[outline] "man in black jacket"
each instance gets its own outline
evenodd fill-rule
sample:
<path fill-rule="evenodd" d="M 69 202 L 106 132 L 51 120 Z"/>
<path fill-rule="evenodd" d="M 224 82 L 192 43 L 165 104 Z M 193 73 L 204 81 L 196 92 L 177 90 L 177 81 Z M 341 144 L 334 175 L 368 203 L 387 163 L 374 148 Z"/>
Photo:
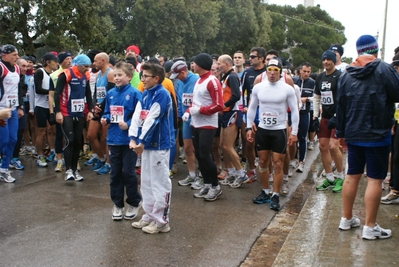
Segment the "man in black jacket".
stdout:
<path fill-rule="evenodd" d="M 391 237 L 391 230 L 381 228 L 376 222 L 377 213 L 381 195 L 381 184 L 387 173 L 391 139 L 391 129 L 393 124 L 394 102 L 399 102 L 399 76 L 393 67 L 378 59 L 378 44 L 375 38 L 369 35 L 362 35 L 357 41 L 356 45 L 359 56 L 346 70 L 339 79 L 337 94 L 337 115 L 336 134 L 339 139 L 341 146 L 348 146 L 348 168 L 346 178 L 343 185 L 342 198 L 343 214 L 339 227 L 341 231 L 360 226 L 360 220 L 352 212 L 359 181 L 366 165 L 367 175 L 367 186 L 364 199 L 366 211 L 362 238 L 369 240 Z"/>

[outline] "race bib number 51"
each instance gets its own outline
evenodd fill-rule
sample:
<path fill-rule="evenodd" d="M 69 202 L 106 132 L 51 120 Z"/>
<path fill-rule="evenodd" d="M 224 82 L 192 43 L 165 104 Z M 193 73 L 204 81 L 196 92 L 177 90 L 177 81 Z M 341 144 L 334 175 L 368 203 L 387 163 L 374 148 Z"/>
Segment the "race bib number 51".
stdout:
<path fill-rule="evenodd" d="M 110 116 L 111 114 L 110 121 L 112 123 L 116 123 L 123 122 L 124 120 L 124 107 L 122 106 L 117 106 L 111 105 L 110 108 Z"/>
<path fill-rule="evenodd" d="M 72 112 L 83 112 L 84 110 L 84 99 L 72 99 L 71 102 L 71 108 Z"/>

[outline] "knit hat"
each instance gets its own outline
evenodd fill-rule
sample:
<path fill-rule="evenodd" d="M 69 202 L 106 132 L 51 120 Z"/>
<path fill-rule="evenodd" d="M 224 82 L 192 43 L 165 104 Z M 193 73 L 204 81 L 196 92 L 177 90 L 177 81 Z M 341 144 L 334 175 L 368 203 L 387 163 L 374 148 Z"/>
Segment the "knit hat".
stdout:
<path fill-rule="evenodd" d="M 378 53 L 379 49 L 377 40 L 372 36 L 370 35 L 363 35 L 359 37 L 356 43 L 356 47 L 358 55 L 367 54 L 373 54 Z"/>
<path fill-rule="evenodd" d="M 342 46 L 338 44 L 334 44 L 330 46 L 329 50 L 336 51 L 340 54 L 341 58 L 343 56 L 344 50 Z"/>
<path fill-rule="evenodd" d="M 87 55 L 83 54 L 81 54 L 79 55 L 73 59 L 72 64 L 74 66 L 80 66 L 87 65 L 91 65 L 92 63 L 90 59 Z"/>
<path fill-rule="evenodd" d="M 328 50 L 324 52 L 321 59 L 322 59 L 322 62 L 325 58 L 326 59 L 333 61 L 334 65 L 336 62 L 336 55 L 333 51 L 329 50 Z"/>
<path fill-rule="evenodd" d="M 174 64 L 174 62 L 170 60 L 165 62 L 163 67 L 165 70 L 165 72 L 170 72 L 173 64 Z"/>
<path fill-rule="evenodd" d="M 213 63 L 212 57 L 209 54 L 205 53 L 199 53 L 195 58 L 194 62 L 195 62 L 197 66 L 201 67 L 202 69 L 210 71 Z"/>
<path fill-rule="evenodd" d="M 126 52 L 130 51 L 134 51 L 137 57 L 140 53 L 140 50 L 138 46 L 134 45 L 130 45 L 132 46 L 128 46 L 126 49 Z"/>
<path fill-rule="evenodd" d="M 60 64 L 68 57 L 72 57 L 72 55 L 68 52 L 62 52 L 64 53 L 60 53 L 58 56 L 58 61 Z"/>
<path fill-rule="evenodd" d="M 131 64 L 135 69 L 137 66 L 137 62 L 136 58 L 132 57 L 127 57 L 125 60 L 125 62 Z"/>
<path fill-rule="evenodd" d="M 88 51 L 87 55 L 91 61 L 92 64 L 94 61 L 94 57 L 98 54 L 102 52 L 100 50 L 92 49 L 93 50 L 89 50 L 89 53 Z"/>
<path fill-rule="evenodd" d="M 47 61 L 54 61 L 58 63 L 58 59 L 55 55 L 51 53 L 48 53 L 44 55 L 42 59 L 43 63 Z"/>
<path fill-rule="evenodd" d="M 179 74 L 181 72 L 185 70 L 187 70 L 187 65 L 185 61 L 177 61 L 172 65 L 171 69 L 172 75 L 171 73 L 170 79 L 175 79 Z"/>
<path fill-rule="evenodd" d="M 50 51 L 49 53 L 57 57 L 58 57 L 58 53 L 55 51 Z"/>
<path fill-rule="evenodd" d="M 17 51 L 16 47 L 10 44 L 6 44 L 6 45 L 1 46 L 0 49 L 1 54 L 9 54 L 14 52 Z"/>
<path fill-rule="evenodd" d="M 113 66 L 117 65 L 116 64 L 116 59 L 113 55 L 109 55 L 109 63 Z"/>
<path fill-rule="evenodd" d="M 31 55 L 24 55 L 26 56 L 22 56 L 21 58 L 27 60 L 28 62 L 28 60 L 32 62 L 34 65 L 36 63 L 36 59 L 35 56 Z"/>

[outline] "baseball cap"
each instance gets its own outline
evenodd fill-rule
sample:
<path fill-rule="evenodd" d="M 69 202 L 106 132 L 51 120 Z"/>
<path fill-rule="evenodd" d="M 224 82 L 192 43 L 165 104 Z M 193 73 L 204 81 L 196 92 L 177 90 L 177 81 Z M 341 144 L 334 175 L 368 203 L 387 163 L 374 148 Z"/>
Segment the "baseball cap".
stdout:
<path fill-rule="evenodd" d="M 52 53 L 48 53 L 44 55 L 42 59 L 44 61 L 42 62 L 49 61 L 54 61 L 58 63 L 58 57 L 56 56 Z"/>
<path fill-rule="evenodd" d="M 171 74 L 170 79 L 175 79 L 181 71 L 187 70 L 187 65 L 185 61 L 178 61 L 174 63 L 171 68 Z"/>

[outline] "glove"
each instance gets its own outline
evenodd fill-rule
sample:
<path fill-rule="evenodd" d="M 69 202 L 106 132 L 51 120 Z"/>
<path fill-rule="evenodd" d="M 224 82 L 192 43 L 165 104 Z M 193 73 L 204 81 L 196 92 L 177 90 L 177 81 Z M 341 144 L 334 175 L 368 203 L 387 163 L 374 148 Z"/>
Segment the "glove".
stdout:
<path fill-rule="evenodd" d="M 186 122 L 189 120 L 190 116 L 191 115 L 187 112 L 185 112 L 182 117 L 182 119 L 185 123 Z"/>
<path fill-rule="evenodd" d="M 195 115 L 199 114 L 199 108 L 197 107 L 193 107 L 189 108 L 189 109 L 191 116 L 195 116 Z"/>
<path fill-rule="evenodd" d="M 329 128 L 330 130 L 336 128 L 336 117 L 334 116 L 332 117 L 331 117 L 327 123 L 328 130 Z"/>
<path fill-rule="evenodd" d="M 318 118 L 314 118 L 313 123 L 313 127 L 315 132 L 318 133 L 319 129 L 319 119 Z"/>
<path fill-rule="evenodd" d="M 49 117 L 49 124 L 51 125 L 55 125 L 56 121 L 55 113 L 51 113 Z"/>

